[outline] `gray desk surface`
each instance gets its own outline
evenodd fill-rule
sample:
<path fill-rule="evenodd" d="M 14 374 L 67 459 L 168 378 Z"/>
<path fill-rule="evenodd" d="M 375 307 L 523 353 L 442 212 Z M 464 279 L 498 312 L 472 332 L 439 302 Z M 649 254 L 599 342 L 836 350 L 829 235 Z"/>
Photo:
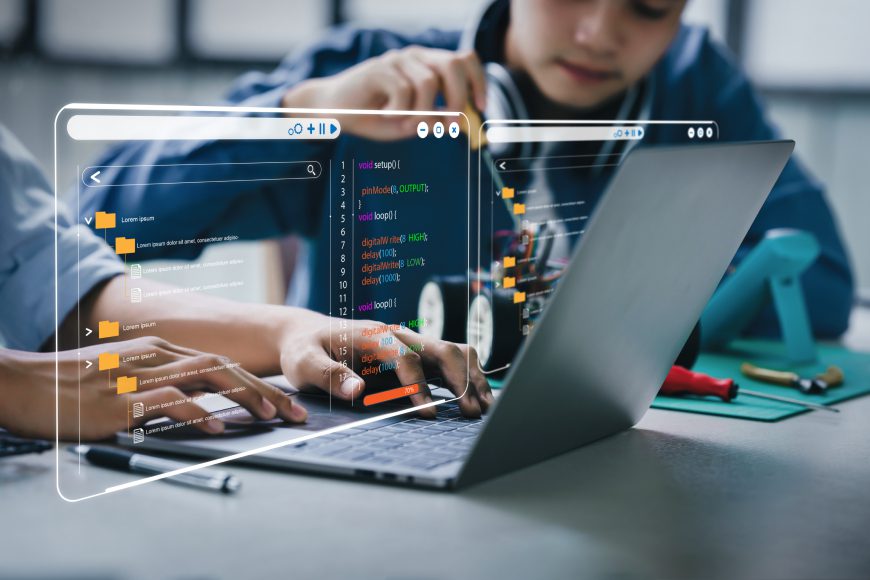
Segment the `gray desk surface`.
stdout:
<path fill-rule="evenodd" d="M 233 498 L 157 483 L 77 504 L 61 502 L 54 490 L 54 455 L 30 456 L 0 460 L 0 576 L 57 577 L 273 577 L 514 578 L 627 576 L 731 578 L 746 577 L 869 577 L 870 567 L 870 397 L 840 404 L 841 415 L 816 412 L 772 424 L 653 410 L 634 429 L 544 463 L 459 493 L 430 492 L 236 467 L 245 487 Z M 860 331 L 846 337 L 851 346 L 870 347 L 870 316 L 861 311 Z"/>

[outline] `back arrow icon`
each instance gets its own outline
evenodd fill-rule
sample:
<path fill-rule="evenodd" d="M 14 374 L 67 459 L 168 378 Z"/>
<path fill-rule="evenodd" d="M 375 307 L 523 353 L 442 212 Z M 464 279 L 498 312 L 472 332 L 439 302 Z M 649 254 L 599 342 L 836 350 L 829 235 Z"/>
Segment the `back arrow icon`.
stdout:
<path fill-rule="evenodd" d="M 498 165 L 501 170 L 505 170 L 505 162 L 503 161 L 501 161 Z"/>
<path fill-rule="evenodd" d="M 90 179 L 96 182 L 97 183 L 101 183 L 101 180 L 97 178 L 101 173 L 102 172 L 98 170 L 90 176 Z"/>

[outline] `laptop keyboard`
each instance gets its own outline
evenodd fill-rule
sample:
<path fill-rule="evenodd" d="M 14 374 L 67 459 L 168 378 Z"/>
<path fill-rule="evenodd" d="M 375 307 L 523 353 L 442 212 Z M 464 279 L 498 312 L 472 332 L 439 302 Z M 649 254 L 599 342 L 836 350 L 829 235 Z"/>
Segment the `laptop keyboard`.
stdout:
<path fill-rule="evenodd" d="M 291 446 L 289 449 L 293 456 L 326 457 L 355 462 L 406 467 L 428 471 L 448 463 L 463 459 L 468 453 L 483 424 L 483 420 L 462 417 L 457 404 L 453 402 L 438 407 L 437 419 L 410 418 L 400 422 L 387 424 L 374 423 L 323 436 Z"/>

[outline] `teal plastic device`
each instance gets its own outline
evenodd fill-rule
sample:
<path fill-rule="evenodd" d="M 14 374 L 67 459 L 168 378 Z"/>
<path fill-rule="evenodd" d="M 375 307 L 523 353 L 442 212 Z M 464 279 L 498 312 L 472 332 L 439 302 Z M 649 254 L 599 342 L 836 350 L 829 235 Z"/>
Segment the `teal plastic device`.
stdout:
<path fill-rule="evenodd" d="M 775 229 L 769 231 L 758 245 L 746 256 L 733 273 L 724 280 L 708 304 L 701 318 L 701 347 L 706 350 L 722 348 L 741 334 L 771 296 L 776 311 L 789 361 L 795 364 L 815 362 L 816 350 L 799 276 L 818 258 L 820 247 L 814 236 L 807 232 L 790 229 Z"/>

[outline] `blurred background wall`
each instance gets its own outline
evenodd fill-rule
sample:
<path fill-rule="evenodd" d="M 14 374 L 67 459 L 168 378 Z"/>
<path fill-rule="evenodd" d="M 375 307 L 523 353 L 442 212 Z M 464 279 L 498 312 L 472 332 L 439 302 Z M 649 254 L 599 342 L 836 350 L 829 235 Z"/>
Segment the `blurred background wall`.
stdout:
<path fill-rule="evenodd" d="M 207 104 L 216 102 L 236 76 L 251 69 L 269 71 L 282 57 L 323 36 L 331 26 L 344 23 L 409 31 L 428 27 L 461 28 L 471 20 L 482 0 L 74 0 L 0 0 L 0 121 L 14 131 L 36 155 L 48 173 L 52 170 L 53 117 L 58 109 L 68 102 Z M 799 155 L 825 184 L 851 252 L 863 302 L 870 302 L 870 190 L 867 174 L 870 164 L 870 36 L 870 2 L 860 0 L 690 0 L 684 20 L 706 26 L 736 54 L 765 96 L 771 115 L 786 136 L 797 140 Z"/>

